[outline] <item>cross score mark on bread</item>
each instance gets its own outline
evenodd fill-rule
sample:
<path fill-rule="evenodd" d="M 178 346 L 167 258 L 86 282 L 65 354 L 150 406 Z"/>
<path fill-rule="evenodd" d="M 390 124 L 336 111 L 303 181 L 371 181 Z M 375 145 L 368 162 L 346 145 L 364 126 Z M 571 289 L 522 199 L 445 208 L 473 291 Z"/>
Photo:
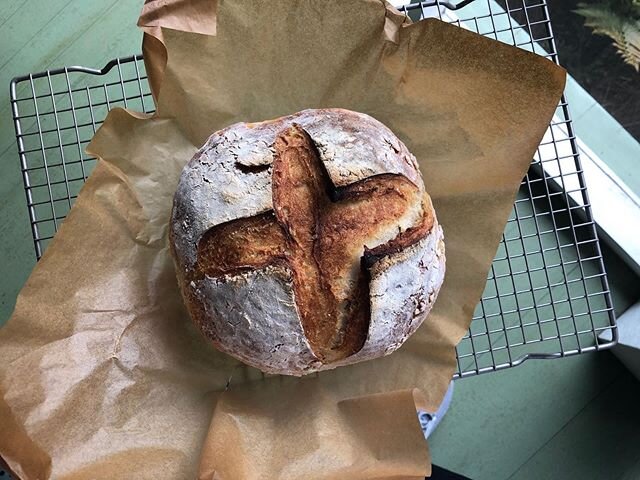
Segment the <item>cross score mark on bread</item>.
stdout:
<path fill-rule="evenodd" d="M 410 246 L 425 236 L 433 225 L 433 217 L 426 208 L 418 225 L 400 232 L 390 240 L 371 249 L 367 248 L 367 243 L 377 231 L 393 228 L 411 206 L 421 202 L 422 194 L 417 186 L 400 174 L 379 174 L 340 188 L 335 188 L 331 182 L 309 135 L 298 125 L 294 124 L 277 136 L 274 146 L 275 152 L 272 174 L 273 212 L 235 220 L 216 226 L 207 231 L 198 244 L 197 263 L 194 276 L 219 277 L 276 264 L 285 264 L 292 272 L 296 301 L 305 334 L 314 353 L 324 362 L 345 358 L 361 349 L 366 339 L 369 326 L 369 276 L 365 265 L 359 265 L 360 261 L 371 264 L 377 258 Z"/>

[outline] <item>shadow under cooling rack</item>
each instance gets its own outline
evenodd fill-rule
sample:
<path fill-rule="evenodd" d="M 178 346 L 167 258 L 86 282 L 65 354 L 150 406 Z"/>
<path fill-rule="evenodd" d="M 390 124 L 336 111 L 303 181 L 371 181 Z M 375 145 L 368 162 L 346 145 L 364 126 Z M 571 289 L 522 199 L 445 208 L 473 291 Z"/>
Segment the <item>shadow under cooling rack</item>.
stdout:
<path fill-rule="evenodd" d="M 523 181 L 489 274 L 485 290 L 474 314 L 470 329 L 457 347 L 458 366 L 456 378 L 518 365 L 528 358 L 553 358 L 612 347 L 617 338 L 610 294 L 579 160 L 567 104 L 563 98 Z M 101 71 L 77 66 L 33 74 L 14 79 L 11 84 L 11 103 L 36 256 L 40 257 L 70 209 L 95 162 L 84 153 L 85 147 L 112 107 L 119 106 L 147 113 L 155 111 L 141 55 L 112 60 Z M 412 3 L 399 8 L 414 20 L 436 17 L 501 41 L 533 51 L 558 62 L 546 5 L 543 1 L 511 1 L 475 0 L 453 10 L 437 2 Z M 600 344 L 597 334 L 608 329 L 613 329 L 614 341 Z M 582 201 L 577 204 L 568 194 L 577 192 Z"/>

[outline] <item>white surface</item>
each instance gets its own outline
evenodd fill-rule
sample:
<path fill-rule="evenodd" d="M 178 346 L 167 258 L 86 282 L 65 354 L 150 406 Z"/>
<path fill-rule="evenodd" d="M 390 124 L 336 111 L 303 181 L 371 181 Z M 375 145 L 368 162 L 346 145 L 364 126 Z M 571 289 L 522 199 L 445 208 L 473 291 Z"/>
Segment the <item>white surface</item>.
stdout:
<path fill-rule="evenodd" d="M 640 242 L 637 238 L 640 234 L 640 200 L 608 166 L 596 155 L 582 139 L 578 137 L 577 142 L 582 167 L 594 219 L 607 239 L 636 271 L 640 271 Z M 551 142 L 552 132 L 557 144 L 540 145 L 539 156 L 541 160 L 549 160 L 558 157 L 560 161 L 550 161 L 543 163 L 545 171 L 550 177 L 558 177 L 563 174 L 562 179 L 557 178 L 552 181 L 565 188 L 571 198 L 579 205 L 584 205 L 575 166 L 571 144 L 568 140 L 569 136 L 566 130 L 566 125 L 552 126 L 546 133 L 542 143 Z"/>
<path fill-rule="evenodd" d="M 619 337 L 619 342 L 612 350 L 622 363 L 640 380 L 640 302 L 638 302 L 617 319 L 617 325 Z M 611 340 L 611 331 L 607 330 L 601 336 L 602 339 Z"/>

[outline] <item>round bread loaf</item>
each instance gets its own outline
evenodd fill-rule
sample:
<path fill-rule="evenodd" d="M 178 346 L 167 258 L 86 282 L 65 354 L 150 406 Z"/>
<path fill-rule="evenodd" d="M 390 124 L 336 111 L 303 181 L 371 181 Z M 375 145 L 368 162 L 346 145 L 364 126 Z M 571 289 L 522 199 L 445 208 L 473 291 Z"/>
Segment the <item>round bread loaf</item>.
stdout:
<path fill-rule="evenodd" d="M 389 129 L 368 115 L 340 109 L 308 110 L 262 123 L 238 123 L 213 134 L 184 168 L 176 191 L 170 225 L 170 241 L 182 294 L 190 315 L 202 332 L 218 349 L 268 373 L 300 375 L 383 356 L 396 350 L 420 325 L 432 307 L 444 278 L 445 262 L 443 235 L 414 157 Z"/>

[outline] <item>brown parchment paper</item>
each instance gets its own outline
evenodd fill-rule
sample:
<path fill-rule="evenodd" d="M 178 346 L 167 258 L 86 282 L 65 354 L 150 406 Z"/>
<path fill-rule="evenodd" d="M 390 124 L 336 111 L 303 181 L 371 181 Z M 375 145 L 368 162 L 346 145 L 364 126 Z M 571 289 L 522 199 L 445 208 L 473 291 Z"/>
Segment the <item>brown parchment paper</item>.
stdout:
<path fill-rule="evenodd" d="M 158 108 L 154 117 L 113 109 L 88 149 L 100 159 L 70 213 L 21 292 L 13 316 L 0 333 L 0 454 L 22 479 L 182 478 L 221 479 L 309 479 L 419 478 L 429 472 L 428 457 L 414 408 L 436 409 L 455 370 L 455 346 L 467 329 L 519 185 L 564 87 L 564 71 L 547 60 L 432 19 L 412 24 L 380 0 L 295 0 L 195 2 L 156 0 L 147 4 L 140 21 L 146 32 L 144 45 L 156 52 L 146 59 Z M 301 379 L 264 376 L 210 347 L 193 328 L 181 303 L 167 245 L 167 226 L 173 193 L 183 166 L 211 133 L 236 121 L 261 121 L 306 108 L 340 107 L 368 113 L 389 126 L 417 157 L 445 234 L 448 274 L 431 316 L 400 350 L 387 357 Z"/>

